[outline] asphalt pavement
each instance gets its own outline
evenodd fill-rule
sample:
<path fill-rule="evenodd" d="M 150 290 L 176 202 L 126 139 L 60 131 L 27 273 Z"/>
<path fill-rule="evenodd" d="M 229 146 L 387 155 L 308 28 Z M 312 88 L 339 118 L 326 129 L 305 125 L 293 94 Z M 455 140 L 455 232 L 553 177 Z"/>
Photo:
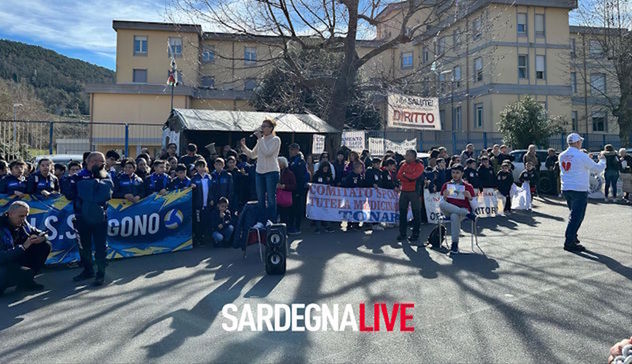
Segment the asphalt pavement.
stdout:
<path fill-rule="evenodd" d="M 190 251 L 120 260 L 109 264 L 106 285 L 99 289 L 71 282 L 78 269 L 59 268 L 48 269 L 37 279 L 48 288 L 35 294 L 8 291 L 0 299 L 0 361 L 5 362 L 328 362 L 504 363 L 605 363 L 610 345 L 632 334 L 632 206 L 590 203 L 579 238 L 590 252 L 575 254 L 561 250 L 568 209 L 560 199 L 536 199 L 533 212 L 517 212 L 505 217 L 480 219 L 479 242 L 484 254 L 462 254 L 453 260 L 442 251 L 396 243 L 397 229 L 312 234 L 306 226 L 303 235 L 292 239 L 287 273 L 283 276 L 266 276 L 256 247 L 250 247 L 245 260 L 237 250 L 201 248 Z M 227 332 L 221 327 L 226 320 L 220 311 L 225 304 L 298 303 L 357 305 L 362 303 L 413 302 L 413 332 Z M 465 253 L 469 250 L 469 235 L 465 234 L 460 245 Z M 432 226 L 423 225 L 421 236 L 426 238 Z"/>

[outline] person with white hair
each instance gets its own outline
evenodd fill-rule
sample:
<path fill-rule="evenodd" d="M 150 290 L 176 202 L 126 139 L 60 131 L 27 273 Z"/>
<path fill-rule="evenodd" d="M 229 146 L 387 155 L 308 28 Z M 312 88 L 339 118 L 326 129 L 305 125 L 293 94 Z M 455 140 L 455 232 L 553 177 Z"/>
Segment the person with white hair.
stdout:
<path fill-rule="evenodd" d="M 32 226 L 27 220 L 29 213 L 29 206 L 25 202 L 16 201 L 11 204 L 6 213 L 0 216 L 0 295 L 9 287 L 15 285 L 21 290 L 32 291 L 39 291 L 45 287 L 33 280 L 43 267 L 51 249 L 51 245 L 47 240 L 45 233 Z"/>
<path fill-rule="evenodd" d="M 80 258 L 83 271 L 72 279 L 76 282 L 95 277 L 93 285 L 98 286 L 103 285 L 105 277 L 106 242 L 107 232 L 107 202 L 112 198 L 113 183 L 105 169 L 105 156 L 99 152 L 92 152 L 87 156 L 85 167 L 82 171 L 71 177 L 69 187 L 65 194 L 67 199 L 73 201 L 76 222 L 75 227 L 78 233 Z M 95 276 L 93 265 L 92 251 L 94 245 L 97 271 Z"/>
<path fill-rule="evenodd" d="M 578 252 L 586 250 L 584 246 L 580 244 L 577 234 L 584 218 L 587 205 L 588 192 L 590 185 L 589 180 L 591 172 L 596 173 L 600 173 L 604 171 L 606 164 L 604 155 L 600 152 L 599 159 L 599 163 L 595 163 L 588 154 L 582 152 L 582 143 L 584 139 L 578 133 L 572 133 L 567 136 L 568 148 L 560 154 L 559 159 L 560 169 L 561 187 L 562 193 L 566 200 L 570 213 L 565 235 L 564 249 L 573 252 Z"/>

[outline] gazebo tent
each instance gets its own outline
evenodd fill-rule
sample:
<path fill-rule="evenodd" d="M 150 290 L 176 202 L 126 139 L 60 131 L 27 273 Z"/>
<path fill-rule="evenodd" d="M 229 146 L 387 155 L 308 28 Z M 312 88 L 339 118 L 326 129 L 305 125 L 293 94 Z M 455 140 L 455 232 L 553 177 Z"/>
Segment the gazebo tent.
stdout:
<path fill-rule="evenodd" d="M 296 114 L 238 111 L 209 110 L 195 109 L 173 109 L 166 123 L 163 135 L 165 144 L 171 141 L 177 143 L 179 152 L 184 153 L 187 143 L 195 143 L 200 150 L 201 155 L 208 152 L 203 147 L 213 142 L 218 148 L 228 144 L 234 147 L 238 145 L 241 138 L 246 138 L 248 147 L 254 147 L 255 138 L 249 138 L 253 131 L 259 128 L 264 118 L 272 118 L 276 120 L 277 126 L 275 130 L 282 142 L 282 154 L 287 154 L 287 148 L 290 143 L 295 142 L 299 144 L 305 155 L 310 154 L 313 140 L 312 134 L 336 134 L 341 132 L 313 114 Z"/>

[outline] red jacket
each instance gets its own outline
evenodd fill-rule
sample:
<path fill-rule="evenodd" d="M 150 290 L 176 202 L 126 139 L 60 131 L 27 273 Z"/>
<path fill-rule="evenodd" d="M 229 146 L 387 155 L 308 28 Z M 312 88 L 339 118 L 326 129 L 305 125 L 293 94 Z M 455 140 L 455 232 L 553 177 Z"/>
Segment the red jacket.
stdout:
<path fill-rule="evenodd" d="M 397 175 L 398 180 L 401 182 L 401 191 L 406 192 L 414 192 L 416 189 L 416 182 L 418 178 L 420 178 L 424 170 L 424 164 L 416 162 L 411 163 L 405 162 L 401 165 Z"/>

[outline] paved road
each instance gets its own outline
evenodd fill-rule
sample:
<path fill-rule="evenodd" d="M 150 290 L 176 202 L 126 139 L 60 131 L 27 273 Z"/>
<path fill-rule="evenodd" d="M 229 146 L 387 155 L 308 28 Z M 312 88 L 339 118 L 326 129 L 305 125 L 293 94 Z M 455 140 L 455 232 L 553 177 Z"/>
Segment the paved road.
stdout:
<path fill-rule="evenodd" d="M 304 362 L 413 362 L 442 363 L 509 362 L 532 363 L 557 362 L 604 362 L 610 344 L 632 334 L 632 207 L 612 204 L 590 204 L 580 238 L 592 253 L 577 255 L 561 250 L 566 207 L 554 199 L 545 204 L 537 199 L 533 213 L 514 213 L 509 218 L 482 219 L 481 245 L 487 255 L 461 255 L 454 261 L 440 252 L 395 243 L 396 230 L 372 233 L 356 232 L 319 235 L 308 234 L 292 242 L 287 274 L 282 277 L 265 276 L 254 249 L 245 261 L 236 250 L 199 249 L 167 255 L 136 258 L 112 263 L 108 269 L 109 285 L 97 290 L 69 283 L 78 270 L 61 269 L 47 270 L 40 279 L 50 290 L 33 295 L 9 292 L 0 298 L 0 357 L 3 362 L 208 362 Z M 414 333 L 366 333 L 344 332 L 286 333 L 228 333 L 222 330 L 222 305 L 229 303 L 348 303 L 414 301 Z M 431 229 L 425 226 L 422 237 Z"/>

